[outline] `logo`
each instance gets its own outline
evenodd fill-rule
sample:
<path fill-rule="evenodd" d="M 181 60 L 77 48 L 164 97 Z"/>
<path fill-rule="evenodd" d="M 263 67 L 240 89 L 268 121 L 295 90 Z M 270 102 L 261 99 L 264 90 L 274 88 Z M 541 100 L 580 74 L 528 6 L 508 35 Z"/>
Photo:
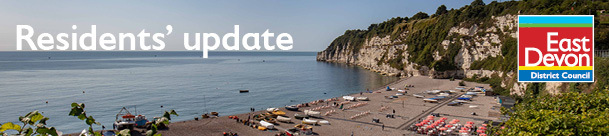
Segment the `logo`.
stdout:
<path fill-rule="evenodd" d="M 518 15 L 518 82 L 594 82 L 594 17 L 591 15 Z"/>

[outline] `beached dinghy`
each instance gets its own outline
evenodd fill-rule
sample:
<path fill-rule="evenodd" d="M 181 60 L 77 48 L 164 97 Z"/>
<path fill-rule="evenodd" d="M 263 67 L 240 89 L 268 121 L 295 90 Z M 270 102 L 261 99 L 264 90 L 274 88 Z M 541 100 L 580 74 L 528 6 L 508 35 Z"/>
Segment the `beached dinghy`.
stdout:
<path fill-rule="evenodd" d="M 359 101 L 368 101 L 369 100 L 368 97 L 360 96 L 362 97 L 359 97 L 355 98 Z"/>
<path fill-rule="evenodd" d="M 304 118 L 302 121 L 303 124 L 311 124 L 312 125 L 317 124 L 317 122 L 319 121 L 315 120 Z"/>
<path fill-rule="evenodd" d="M 273 129 L 274 128 L 274 124 L 264 121 L 260 121 L 260 125 L 268 129 Z"/>
<path fill-rule="evenodd" d="M 289 122 L 287 123 L 291 122 L 291 118 L 282 116 L 277 116 L 277 120 L 281 122 Z"/>
<path fill-rule="evenodd" d="M 304 111 L 305 115 L 316 117 L 321 117 L 321 113 L 318 111 L 306 110 Z"/>
<path fill-rule="evenodd" d="M 421 95 L 413 94 L 414 97 L 419 98 L 425 98 L 425 97 Z"/>
<path fill-rule="evenodd" d="M 428 99 L 423 99 L 423 101 L 427 102 L 434 103 L 438 102 L 438 100 L 431 98 L 426 98 Z"/>
<path fill-rule="evenodd" d="M 304 118 L 308 117 L 308 115 L 295 114 L 294 117 L 295 119 L 299 119 L 302 120 Z"/>
<path fill-rule="evenodd" d="M 397 93 L 394 95 L 399 96 L 403 96 L 405 94 L 403 93 Z"/>
<path fill-rule="evenodd" d="M 325 125 L 330 125 L 330 122 L 326 120 L 322 120 L 318 122 L 318 124 Z"/>
<path fill-rule="evenodd" d="M 286 113 L 280 110 L 276 110 L 270 113 L 276 116 L 282 116 L 286 114 Z"/>
<path fill-rule="evenodd" d="M 298 111 L 299 109 L 297 106 L 293 105 L 289 106 L 284 107 L 286 108 L 286 110 L 294 111 Z"/>
<path fill-rule="evenodd" d="M 347 101 L 354 101 L 355 99 L 355 97 L 351 96 L 343 96 L 343 99 Z"/>
<path fill-rule="evenodd" d="M 268 112 L 272 112 L 279 109 L 275 108 L 267 108 L 266 111 Z"/>
<path fill-rule="evenodd" d="M 404 90 L 398 90 L 398 92 L 405 93 L 407 92 Z"/>

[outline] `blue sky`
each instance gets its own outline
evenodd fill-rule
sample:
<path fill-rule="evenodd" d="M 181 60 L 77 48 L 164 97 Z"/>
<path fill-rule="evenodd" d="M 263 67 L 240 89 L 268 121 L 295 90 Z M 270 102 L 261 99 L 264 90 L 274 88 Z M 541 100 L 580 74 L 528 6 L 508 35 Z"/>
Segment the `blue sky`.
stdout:
<path fill-rule="evenodd" d="M 233 31 L 233 25 L 240 25 L 240 33 L 262 33 L 267 29 L 276 34 L 283 33 L 288 33 L 292 35 L 294 42 L 293 51 L 320 51 L 326 48 L 333 39 L 341 35 L 348 29 L 366 29 L 371 23 L 379 23 L 393 17 L 411 16 L 420 11 L 426 12 L 430 15 L 434 13 L 438 6 L 443 4 L 450 8 L 459 8 L 470 3 L 471 0 L 396 0 L 381 1 L 365 0 L 326 1 L 266 0 L 244 1 L 229 0 L 223 1 L 123 1 L 118 0 L 100 1 L 3 1 L 0 7 L 0 51 L 16 51 L 16 25 L 31 25 L 35 31 L 35 36 L 44 32 L 53 34 L 62 33 L 82 33 L 90 31 L 90 25 L 97 25 L 98 36 L 102 33 L 139 33 L 143 28 L 148 32 L 165 32 L 164 27 L 172 24 L 174 31 L 163 40 L 167 43 L 165 50 L 185 50 L 183 44 L 183 33 L 216 33 L 221 36 Z M 72 30 L 71 25 L 78 25 L 78 30 Z M 491 1 L 485 0 L 486 4 Z"/>

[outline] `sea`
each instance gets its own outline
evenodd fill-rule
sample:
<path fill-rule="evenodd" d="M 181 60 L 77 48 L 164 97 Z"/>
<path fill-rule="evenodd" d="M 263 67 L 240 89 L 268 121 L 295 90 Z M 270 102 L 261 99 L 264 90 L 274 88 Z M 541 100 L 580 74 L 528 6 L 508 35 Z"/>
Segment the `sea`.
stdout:
<path fill-rule="evenodd" d="M 397 77 L 384 76 L 356 66 L 316 61 L 316 52 L 210 52 L 208 59 L 201 58 L 201 52 L 166 51 L 162 52 L 144 52 L 140 51 L 112 52 L 99 51 L 95 52 L 0 52 L 0 123 L 12 122 L 20 125 L 18 118 L 36 109 L 49 119 L 46 126 L 55 127 L 64 133 L 76 133 L 88 128 L 85 122 L 68 115 L 73 102 L 84 103 L 87 115 L 92 116 L 107 129 L 111 129 L 117 113 L 125 106 L 132 114 L 143 114 L 149 119 L 160 116 L 166 111 L 175 110 L 179 115 L 171 118 L 173 122 L 191 120 L 205 113 L 218 112 L 222 116 L 249 112 L 251 107 L 261 111 L 270 107 L 279 107 L 341 96 L 379 88 L 398 79 Z M 101 126 L 94 124 L 94 130 L 101 130 Z M 249 90 L 249 93 L 240 93 L 239 90 Z"/>

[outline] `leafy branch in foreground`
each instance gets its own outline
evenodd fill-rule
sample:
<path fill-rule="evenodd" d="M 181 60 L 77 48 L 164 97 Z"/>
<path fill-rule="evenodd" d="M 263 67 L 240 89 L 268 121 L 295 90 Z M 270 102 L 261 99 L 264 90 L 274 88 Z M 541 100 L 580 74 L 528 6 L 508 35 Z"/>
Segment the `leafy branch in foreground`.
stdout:
<path fill-rule="evenodd" d="M 72 103 L 71 106 L 72 108 L 69 114 L 70 116 L 74 116 L 81 120 L 85 120 L 85 122 L 88 126 L 89 124 L 89 132 L 87 132 L 91 135 L 97 136 L 101 136 L 102 134 L 93 130 L 93 124 L 100 125 L 101 125 L 100 123 L 95 121 L 95 120 L 92 116 L 88 116 L 87 118 L 86 111 L 83 109 L 85 108 L 85 104 L 83 103 L 77 104 L 79 103 Z"/>
<path fill-rule="evenodd" d="M 62 133 L 58 131 L 53 127 L 46 127 L 46 122 L 49 118 L 46 117 L 37 111 L 34 111 L 29 113 L 24 116 L 20 116 L 19 119 L 23 124 L 22 126 L 9 122 L 5 123 L 0 126 L 0 135 L 9 135 L 9 134 L 4 131 L 10 130 L 14 130 L 18 132 L 17 134 L 10 134 L 10 135 L 29 136 L 37 135 L 40 136 L 49 136 L 47 135 L 56 136 L 61 135 Z M 31 128 L 35 126 L 35 129 Z"/>

